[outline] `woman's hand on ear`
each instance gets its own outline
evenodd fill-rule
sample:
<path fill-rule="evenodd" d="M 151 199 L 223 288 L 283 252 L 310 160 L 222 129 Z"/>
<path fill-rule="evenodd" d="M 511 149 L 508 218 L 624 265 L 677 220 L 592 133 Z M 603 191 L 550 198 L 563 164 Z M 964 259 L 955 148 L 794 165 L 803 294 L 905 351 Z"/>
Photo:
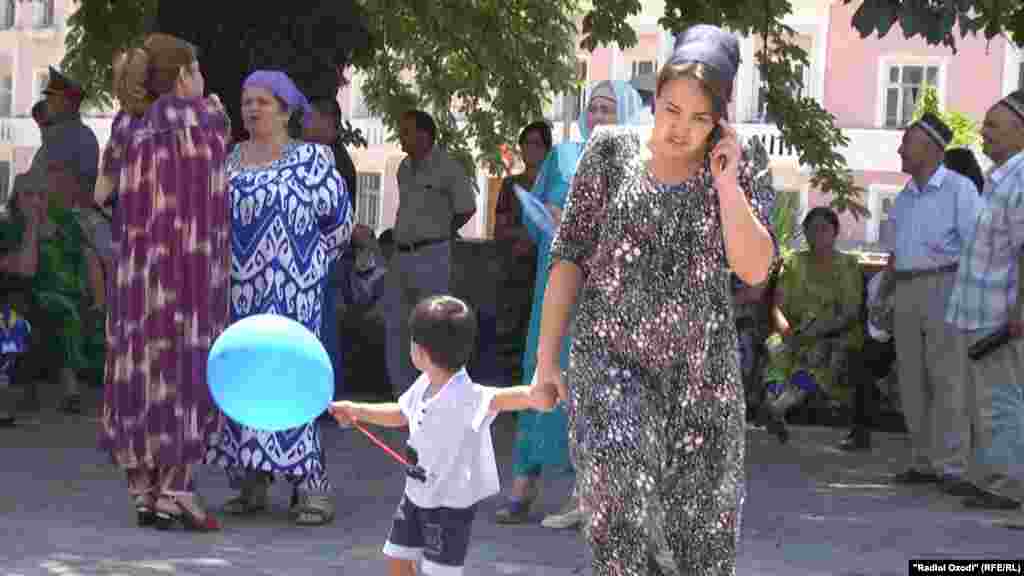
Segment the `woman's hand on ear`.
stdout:
<path fill-rule="evenodd" d="M 711 150 L 711 171 L 716 190 L 728 186 L 736 186 L 738 182 L 738 166 L 742 153 L 736 131 L 722 119 L 717 126 L 720 136 L 717 142 Z"/>

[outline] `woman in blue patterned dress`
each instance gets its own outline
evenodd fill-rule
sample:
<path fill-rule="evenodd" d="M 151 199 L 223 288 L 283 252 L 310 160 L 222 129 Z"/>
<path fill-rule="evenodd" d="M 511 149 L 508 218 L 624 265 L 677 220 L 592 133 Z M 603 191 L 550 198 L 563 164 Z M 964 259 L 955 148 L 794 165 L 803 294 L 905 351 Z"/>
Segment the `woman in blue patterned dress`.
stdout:
<path fill-rule="evenodd" d="M 328 265 L 349 242 L 352 217 L 346 187 L 335 167 L 332 151 L 321 145 L 290 140 L 287 133 L 288 118 L 297 110 L 308 111 L 309 104 L 291 80 L 281 71 L 256 71 L 243 84 L 242 116 L 251 139 L 234 148 L 227 161 L 232 214 L 231 322 L 261 313 L 280 314 L 298 321 L 320 338 L 323 298 Z M 222 438 L 212 446 L 207 461 L 226 467 L 232 487 L 241 493 L 226 503 L 225 513 L 244 514 L 266 510 L 268 485 L 275 475 L 283 475 L 293 486 L 291 515 L 296 524 L 319 525 L 333 521 L 334 511 L 330 484 L 326 473 L 319 430 L 315 421 L 294 429 L 273 433 L 254 430 L 229 421 Z"/>

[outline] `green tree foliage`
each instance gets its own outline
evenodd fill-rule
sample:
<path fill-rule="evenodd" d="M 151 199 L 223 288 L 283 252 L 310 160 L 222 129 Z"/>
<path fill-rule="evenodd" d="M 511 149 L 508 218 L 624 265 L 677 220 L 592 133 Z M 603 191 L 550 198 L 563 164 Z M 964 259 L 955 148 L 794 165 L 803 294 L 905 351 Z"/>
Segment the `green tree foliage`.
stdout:
<path fill-rule="evenodd" d="M 157 29 L 184 37 L 204 47 L 204 66 L 211 89 L 217 89 L 232 108 L 229 85 L 238 86 L 248 67 L 270 63 L 284 67 L 310 95 L 326 95 L 343 81 L 335 71 L 351 63 L 368 75 L 364 91 L 369 107 L 394 129 L 402 112 L 412 106 L 424 107 L 437 117 L 441 141 L 469 165 L 474 148 L 495 173 L 501 173 L 500 146 L 513 144 L 519 128 L 540 117 L 546 95 L 570 90 L 575 83 L 575 39 L 584 50 L 611 43 L 627 49 L 638 41 L 626 18 L 641 12 L 640 0 L 374 0 L 320 2 L 309 0 L 260 5 L 237 2 L 218 5 L 217 17 L 209 17 L 208 5 L 194 0 L 136 0 L 132 2 L 82 0 L 71 22 L 65 68 L 86 83 L 96 101 L 109 104 L 110 64 L 113 50 L 135 43 L 147 31 Z M 794 10 L 788 0 L 666 0 L 661 25 L 677 33 L 696 23 L 718 24 L 741 34 L 759 35 L 767 47 L 756 56 L 761 76 L 768 88 L 765 99 L 785 141 L 797 149 L 801 162 L 813 168 L 812 185 L 832 195 L 832 207 L 859 216 L 867 214 L 840 148 L 849 143 L 831 115 L 812 99 L 795 97 L 802 82 L 797 67 L 809 65 L 807 53 L 794 42 L 794 31 L 782 22 Z M 1024 4 L 1019 0 L 843 0 L 859 4 L 852 23 L 863 36 L 890 34 L 898 22 L 904 35 L 955 48 L 957 34 L 981 33 L 990 38 L 1005 30 L 1018 39 L 1024 27 Z"/>
<path fill-rule="evenodd" d="M 953 110 L 943 111 L 940 106 L 937 90 L 932 86 L 926 86 L 917 103 L 913 118 L 914 122 L 926 113 L 931 113 L 943 120 L 950 127 L 954 136 L 948 148 L 965 147 L 971 148 L 980 144 L 981 138 L 978 123 L 962 113 Z"/>
<path fill-rule="evenodd" d="M 344 80 L 339 73 L 353 58 L 367 58 L 373 46 L 364 25 L 362 12 L 353 1 L 294 0 L 290 2 L 255 6 L 241 2 L 224 2 L 214 14 L 209 12 L 208 3 L 195 0 L 135 0 L 130 2 L 106 0 L 81 0 L 70 20 L 66 54 L 63 65 L 66 71 L 84 83 L 92 104 L 111 105 L 111 66 L 114 53 L 127 47 L 138 45 L 148 32 L 165 32 L 185 39 L 198 47 L 208 90 L 219 94 L 232 117 L 236 137 L 241 137 L 243 125 L 240 118 L 241 83 L 248 72 L 260 68 L 285 70 L 309 98 L 334 96 Z M 347 134 L 349 143 L 360 143 L 362 137 L 350 130 Z M 221 18 L 201 16 L 207 14 L 225 15 Z"/>
<path fill-rule="evenodd" d="M 544 100 L 549 94 L 566 91 L 575 84 L 574 17 L 579 13 L 575 0 L 450 0 L 446 2 L 425 2 L 418 0 L 364 0 L 368 31 L 380 44 L 367 61 L 354 62 L 366 76 L 362 89 L 371 111 L 383 116 L 387 125 L 395 129 L 403 111 L 415 106 L 431 112 L 438 124 L 440 142 L 468 166 L 473 162 L 472 150 L 482 151 L 479 158 L 497 174 L 504 168 L 495 152 L 504 144 L 513 143 L 519 130 L 526 124 L 541 117 Z"/>

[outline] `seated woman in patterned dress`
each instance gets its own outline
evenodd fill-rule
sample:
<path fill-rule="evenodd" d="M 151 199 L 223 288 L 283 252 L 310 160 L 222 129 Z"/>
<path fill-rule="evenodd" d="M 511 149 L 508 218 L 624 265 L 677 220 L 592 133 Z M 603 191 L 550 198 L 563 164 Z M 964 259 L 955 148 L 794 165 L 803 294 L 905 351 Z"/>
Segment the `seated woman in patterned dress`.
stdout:
<path fill-rule="evenodd" d="M 778 396 L 767 401 L 761 417 L 762 423 L 784 443 L 789 437 L 783 420 L 788 410 L 805 399 L 809 393 L 819 391 L 838 404 L 851 407 L 853 389 L 836 377 L 845 367 L 849 353 L 862 348 L 864 331 L 860 321 L 860 312 L 863 296 L 863 274 L 856 257 L 836 251 L 835 244 L 839 231 L 839 217 L 831 208 L 820 206 L 809 211 L 803 222 L 804 233 L 810 246 L 809 250 L 794 254 L 785 264 L 775 293 L 774 324 L 785 345 L 775 349 L 766 372 L 766 378 L 777 381 Z"/>
<path fill-rule="evenodd" d="M 69 406 L 68 399 L 77 396 L 69 392 L 77 389 L 76 371 L 86 366 L 85 343 L 85 327 L 82 322 L 83 304 L 87 298 L 86 237 L 76 210 L 70 208 L 66 198 L 49 193 L 51 187 L 45 173 L 30 171 L 16 177 L 8 208 L 9 218 L 0 225 L 6 243 L 19 246 L 0 259 L 0 269 L 6 273 L 5 292 L 9 303 L 14 301 L 14 308 L 33 325 L 30 347 L 33 351 L 18 364 L 16 378 L 25 391 L 20 408 L 26 411 L 39 411 L 39 399 L 35 381 L 38 376 L 56 368 L 67 394 L 61 404 L 62 409 Z M 78 402 L 71 402 L 69 412 L 78 412 Z"/>
<path fill-rule="evenodd" d="M 242 99 L 243 122 L 252 138 L 238 145 L 227 158 L 231 213 L 231 322 L 264 312 L 288 316 L 321 338 L 322 308 L 329 264 L 348 245 L 353 224 L 347 188 L 335 167 L 332 152 L 326 146 L 289 139 L 287 128 L 290 115 L 297 110 L 309 111 L 309 103 L 285 73 L 272 71 L 255 71 L 244 81 Z M 334 513 L 331 488 L 325 467 L 319 429 L 315 421 L 297 428 L 275 433 L 253 430 L 229 420 L 219 443 L 211 447 L 207 461 L 225 466 L 232 486 L 241 493 L 224 505 L 227 514 L 244 514 L 266 510 L 268 485 L 275 475 L 283 475 L 293 484 L 292 519 L 296 524 L 319 525 L 333 521 Z"/>

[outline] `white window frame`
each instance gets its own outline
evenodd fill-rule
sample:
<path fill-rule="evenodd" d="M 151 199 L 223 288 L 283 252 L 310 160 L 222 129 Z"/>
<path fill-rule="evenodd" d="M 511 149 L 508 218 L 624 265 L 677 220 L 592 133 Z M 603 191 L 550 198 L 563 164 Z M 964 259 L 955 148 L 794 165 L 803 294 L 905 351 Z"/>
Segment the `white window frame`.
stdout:
<path fill-rule="evenodd" d="M 382 202 L 383 197 L 382 190 L 383 174 L 379 172 L 357 172 L 356 209 L 355 222 L 367 226 L 377 232 L 381 224 Z M 376 178 L 376 190 L 367 186 Z"/>
<path fill-rule="evenodd" d="M 866 241 L 876 245 L 879 241 L 880 227 L 882 220 L 882 202 L 883 198 L 892 198 L 894 202 L 896 197 L 903 188 L 899 186 L 880 184 L 873 184 L 868 186 L 868 193 L 869 197 L 868 208 L 870 212 L 870 216 L 867 221 Z"/>
<path fill-rule="evenodd" d="M 636 59 L 631 62 L 631 74 L 630 79 L 634 79 L 641 75 L 638 71 L 640 65 L 646 64 L 650 64 L 651 68 L 650 72 L 643 74 L 655 74 L 658 69 L 656 59 L 646 58 L 648 59 Z"/>
<path fill-rule="evenodd" d="M 0 76 L 0 83 L 9 78 L 10 84 L 9 94 L 7 96 L 9 103 L 8 109 L 5 114 L 0 110 L 0 117 L 11 117 L 15 115 L 15 103 L 14 99 L 15 91 L 15 77 L 13 71 L 6 76 Z M 0 85 L 0 91 L 4 90 L 3 89 L 2 85 Z"/>
<path fill-rule="evenodd" d="M 32 73 L 32 96 L 31 105 L 35 105 L 35 103 L 45 98 L 42 92 L 49 80 L 49 72 L 48 68 L 35 68 Z"/>
<path fill-rule="evenodd" d="M 1004 52 L 1002 82 L 1002 98 L 1010 93 L 1024 86 L 1024 51 L 1018 48 L 1008 39 L 1004 37 Z"/>
<path fill-rule="evenodd" d="M 9 13 L 2 14 L 2 16 L 9 20 L 10 24 L 9 26 L 0 19 L 0 30 L 9 30 L 14 29 L 17 24 L 17 0 L 0 0 L 5 6 L 9 6 Z"/>
<path fill-rule="evenodd" d="M 32 0 L 33 11 L 32 20 L 32 28 L 39 30 L 49 29 L 55 27 L 57 18 L 56 11 L 56 0 Z"/>
<path fill-rule="evenodd" d="M 760 98 L 763 83 L 760 77 L 760 70 L 755 66 L 753 72 L 753 77 L 754 81 L 752 95 L 753 98 L 751 120 L 756 123 L 773 123 L 768 120 L 767 108 L 766 104 L 762 105 Z M 813 86 L 812 67 L 806 66 L 798 65 L 801 69 L 801 73 L 803 85 L 797 94 L 798 98 L 811 97 Z"/>
<path fill-rule="evenodd" d="M 812 98 L 820 104 L 824 105 L 822 98 L 824 91 L 827 56 L 828 18 L 799 18 L 791 17 L 785 19 L 785 24 L 793 29 L 797 35 L 808 37 L 812 43 L 807 53 L 809 66 L 805 67 L 803 74 L 804 83 L 802 97 Z M 758 117 L 759 91 L 761 82 L 754 37 L 748 35 L 740 38 L 741 64 L 736 81 L 734 99 L 737 105 L 736 114 L 738 118 L 754 123 Z"/>
<path fill-rule="evenodd" d="M 914 57 L 884 56 L 879 58 L 879 62 L 876 95 L 876 126 L 881 129 L 888 130 L 902 130 L 903 126 L 892 127 L 886 125 L 886 112 L 887 90 L 889 86 L 889 68 L 893 66 L 903 67 L 907 66 L 938 67 L 936 89 L 939 101 L 939 106 L 944 109 L 947 101 L 947 85 L 948 57 Z"/>
<path fill-rule="evenodd" d="M 362 87 L 363 80 L 360 76 L 357 81 L 355 77 L 350 84 L 351 88 L 349 92 L 350 96 L 350 115 L 352 119 L 368 119 L 372 117 L 365 100 Z M 365 115 L 363 112 L 365 109 Z"/>

